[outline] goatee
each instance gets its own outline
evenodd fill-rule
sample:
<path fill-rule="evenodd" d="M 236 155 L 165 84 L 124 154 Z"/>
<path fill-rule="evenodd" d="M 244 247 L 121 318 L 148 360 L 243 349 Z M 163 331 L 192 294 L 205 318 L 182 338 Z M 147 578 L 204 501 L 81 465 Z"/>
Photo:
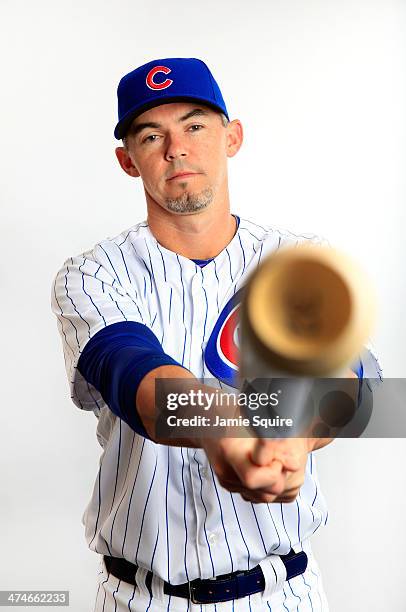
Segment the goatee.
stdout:
<path fill-rule="evenodd" d="M 205 208 L 213 201 L 213 191 L 211 188 L 207 188 L 199 193 L 193 193 L 185 192 L 177 198 L 166 198 L 166 205 L 169 211 L 180 213 L 187 212 L 195 212 Z"/>

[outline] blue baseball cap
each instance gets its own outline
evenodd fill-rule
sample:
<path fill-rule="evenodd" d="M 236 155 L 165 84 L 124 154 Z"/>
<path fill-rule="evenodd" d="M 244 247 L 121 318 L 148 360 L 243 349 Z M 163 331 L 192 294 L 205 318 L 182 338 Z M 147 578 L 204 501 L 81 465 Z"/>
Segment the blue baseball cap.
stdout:
<path fill-rule="evenodd" d="M 118 101 L 118 122 L 114 131 L 115 139 L 122 139 L 125 135 L 134 118 L 148 109 L 167 103 L 181 101 L 194 101 L 201 102 L 212 108 L 221 112 L 229 119 L 228 113 L 219 87 L 206 64 L 201 60 L 194 58 L 167 58 L 152 61 L 140 66 L 120 79 L 117 91 Z"/>

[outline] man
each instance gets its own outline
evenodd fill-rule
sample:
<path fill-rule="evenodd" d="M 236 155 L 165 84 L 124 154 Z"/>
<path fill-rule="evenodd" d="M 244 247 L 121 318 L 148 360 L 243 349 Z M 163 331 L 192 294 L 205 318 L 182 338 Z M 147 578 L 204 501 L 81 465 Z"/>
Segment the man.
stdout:
<path fill-rule="evenodd" d="M 83 517 L 89 548 L 102 555 L 95 611 L 131 610 L 218 610 L 328 610 L 319 570 L 309 543 L 310 536 L 328 520 L 327 507 L 318 485 L 313 452 L 331 439 L 299 438 L 276 442 L 254 438 L 207 437 L 202 430 L 187 439 L 159 439 L 154 428 L 161 406 L 155 406 L 155 381 L 175 378 L 178 392 L 192 383 L 196 389 L 214 390 L 197 379 L 214 377 L 220 387 L 229 380 L 230 363 L 215 350 L 222 325 L 239 298 L 239 290 L 264 256 L 282 246 L 317 238 L 299 237 L 231 215 L 226 164 L 242 145 L 243 132 L 240 120 L 230 121 L 221 92 L 208 67 L 198 59 L 169 58 L 150 62 L 123 77 L 118 88 L 119 121 L 114 135 L 124 143 L 115 150 L 120 166 L 129 176 L 142 179 L 147 205 L 147 218 L 114 238 L 104 240 L 85 253 L 67 260 L 54 281 L 52 304 L 58 319 L 73 402 L 80 408 L 93 411 L 98 418 L 97 435 L 103 451 L 93 494 Z"/>

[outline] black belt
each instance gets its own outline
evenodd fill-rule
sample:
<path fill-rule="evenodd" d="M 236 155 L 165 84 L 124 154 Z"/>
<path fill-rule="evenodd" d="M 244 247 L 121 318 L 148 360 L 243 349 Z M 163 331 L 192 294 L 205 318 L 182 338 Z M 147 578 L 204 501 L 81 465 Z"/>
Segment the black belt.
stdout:
<path fill-rule="evenodd" d="M 243 597 L 265 590 L 265 579 L 261 567 L 258 565 L 250 570 L 235 572 L 218 576 L 213 579 L 196 579 L 192 581 L 177 585 L 164 582 L 164 594 L 187 598 L 194 603 L 215 603 Z M 135 586 L 135 576 L 138 566 L 122 558 L 103 556 L 107 570 L 117 578 Z M 302 573 L 306 570 L 308 559 L 304 550 L 296 554 L 292 549 L 288 554 L 280 557 L 286 568 L 287 576 L 286 581 Z M 145 581 L 149 594 L 152 596 L 152 572 L 148 570 Z"/>

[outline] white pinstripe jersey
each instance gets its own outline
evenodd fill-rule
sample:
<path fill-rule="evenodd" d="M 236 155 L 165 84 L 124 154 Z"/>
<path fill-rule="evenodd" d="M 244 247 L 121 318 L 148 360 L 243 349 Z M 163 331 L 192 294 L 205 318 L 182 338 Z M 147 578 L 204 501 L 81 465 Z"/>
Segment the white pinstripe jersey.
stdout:
<path fill-rule="evenodd" d="M 286 554 L 292 546 L 307 538 L 327 521 L 328 514 L 325 501 L 319 487 L 313 454 L 309 454 L 304 483 L 294 504 L 253 504 L 243 500 L 238 493 L 231 493 L 220 486 L 203 450 L 161 445 L 140 436 L 109 409 L 96 389 L 87 383 L 76 368 L 80 354 L 89 339 L 107 325 L 126 320 L 144 323 L 154 332 L 166 352 L 198 377 L 212 377 L 204 362 L 203 349 L 222 308 L 241 286 L 263 257 L 279 247 L 305 240 L 319 241 L 316 236 L 298 236 L 241 219 L 237 232 L 226 248 L 203 268 L 158 244 L 146 222 L 139 223 L 115 237 L 104 240 L 87 252 L 67 260 L 57 274 L 52 290 L 52 309 L 57 316 L 73 403 L 79 408 L 93 411 L 98 419 L 97 438 L 103 449 L 93 493 L 82 519 L 89 548 L 96 552 L 126 559 L 151 570 L 166 581 L 176 584 L 254 567 L 269 553 Z"/>

